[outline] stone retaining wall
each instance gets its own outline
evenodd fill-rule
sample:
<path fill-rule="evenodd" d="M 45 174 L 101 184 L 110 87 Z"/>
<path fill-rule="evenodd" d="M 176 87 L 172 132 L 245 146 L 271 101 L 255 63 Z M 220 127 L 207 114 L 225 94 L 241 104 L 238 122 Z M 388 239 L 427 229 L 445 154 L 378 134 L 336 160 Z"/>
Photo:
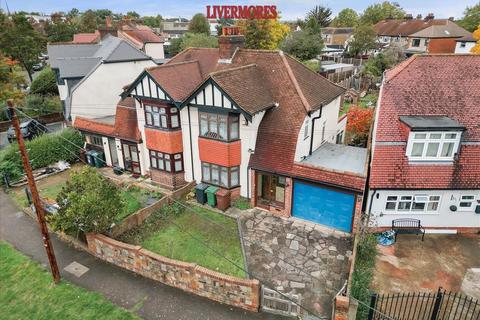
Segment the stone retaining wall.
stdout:
<path fill-rule="evenodd" d="M 258 312 L 259 304 L 260 286 L 258 280 L 241 279 L 210 270 L 192 263 L 183 262 L 167 258 L 146 250 L 139 246 L 129 245 L 99 234 L 87 234 L 88 249 L 96 256 L 111 263 L 157 281 L 216 301 L 248 310 Z"/>

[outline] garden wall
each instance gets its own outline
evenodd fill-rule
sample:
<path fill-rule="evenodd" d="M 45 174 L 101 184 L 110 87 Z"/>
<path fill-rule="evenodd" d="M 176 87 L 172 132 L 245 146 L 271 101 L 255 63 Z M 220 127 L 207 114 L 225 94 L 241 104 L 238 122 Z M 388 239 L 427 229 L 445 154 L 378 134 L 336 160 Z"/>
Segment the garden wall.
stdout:
<path fill-rule="evenodd" d="M 157 281 L 216 301 L 248 310 L 258 312 L 260 288 L 258 280 L 242 279 L 212 271 L 192 263 L 188 263 L 167 258 L 146 250 L 139 246 L 129 245 L 99 234 L 87 234 L 88 249 L 96 256 L 111 263 Z"/>

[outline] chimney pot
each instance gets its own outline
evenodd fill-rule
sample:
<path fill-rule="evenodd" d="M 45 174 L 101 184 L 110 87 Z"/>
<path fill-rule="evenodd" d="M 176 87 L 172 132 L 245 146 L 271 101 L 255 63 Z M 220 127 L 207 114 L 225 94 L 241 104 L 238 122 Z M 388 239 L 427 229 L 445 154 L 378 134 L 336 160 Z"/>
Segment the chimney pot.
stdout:
<path fill-rule="evenodd" d="M 219 38 L 219 58 L 222 60 L 226 60 L 231 59 L 234 53 L 237 48 L 243 48 L 245 44 L 245 40 L 244 36 L 239 34 L 239 27 L 222 27 L 222 34 Z"/>

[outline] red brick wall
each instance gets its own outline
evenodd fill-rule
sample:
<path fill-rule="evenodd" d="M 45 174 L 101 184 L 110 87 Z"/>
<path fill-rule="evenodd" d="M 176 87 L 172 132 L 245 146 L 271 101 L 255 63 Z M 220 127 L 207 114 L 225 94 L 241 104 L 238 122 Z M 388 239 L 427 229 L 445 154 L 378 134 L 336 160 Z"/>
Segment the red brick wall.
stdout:
<path fill-rule="evenodd" d="M 153 181 L 169 189 L 175 189 L 182 186 L 186 184 L 186 182 L 184 178 L 184 172 L 173 173 L 159 170 L 152 168 L 150 168 L 150 173 L 152 181 Z"/>
<path fill-rule="evenodd" d="M 456 43 L 455 39 L 451 38 L 441 38 L 439 39 L 430 39 L 428 47 L 428 53 L 454 53 L 455 51 Z"/>
<path fill-rule="evenodd" d="M 267 210 L 273 214 L 284 217 L 291 217 L 291 210 L 293 190 L 293 181 L 290 177 L 286 177 L 285 198 L 284 207 L 270 206 L 259 206 L 257 202 L 257 177 L 258 173 L 254 170 L 251 170 L 251 179 L 252 183 L 251 196 L 251 206 L 256 207 Z"/>
<path fill-rule="evenodd" d="M 150 149 L 167 153 L 171 154 L 183 152 L 182 132 L 181 130 L 169 131 L 158 130 L 158 129 L 145 128 L 146 144 L 147 148 Z"/>
<path fill-rule="evenodd" d="M 171 259 L 158 255 L 141 247 L 124 243 L 99 234 L 87 234 L 87 242 L 89 251 L 97 257 L 108 262 L 146 277 L 176 288 L 216 301 L 251 311 L 258 312 L 260 304 L 260 285 L 258 280 L 243 279 L 216 272 L 194 264 Z"/>
<path fill-rule="evenodd" d="M 205 138 L 200 137 L 198 143 L 200 160 L 203 162 L 206 162 L 222 166 L 227 167 L 237 166 L 241 164 L 241 142 L 240 140 L 232 142 L 224 142 L 216 140 Z"/>

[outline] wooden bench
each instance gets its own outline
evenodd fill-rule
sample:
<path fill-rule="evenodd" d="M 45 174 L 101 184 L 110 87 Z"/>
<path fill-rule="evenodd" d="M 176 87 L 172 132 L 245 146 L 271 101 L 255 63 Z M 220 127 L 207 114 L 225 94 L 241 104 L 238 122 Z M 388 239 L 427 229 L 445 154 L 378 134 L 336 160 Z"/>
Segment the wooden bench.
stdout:
<path fill-rule="evenodd" d="M 397 234 L 401 233 L 404 234 L 417 234 L 417 235 L 421 234 L 422 236 L 422 241 L 424 241 L 425 230 L 421 225 L 421 223 L 419 219 L 409 219 L 405 218 L 403 219 L 398 219 L 392 220 L 392 228 L 395 232 L 395 242 L 396 240 Z"/>

